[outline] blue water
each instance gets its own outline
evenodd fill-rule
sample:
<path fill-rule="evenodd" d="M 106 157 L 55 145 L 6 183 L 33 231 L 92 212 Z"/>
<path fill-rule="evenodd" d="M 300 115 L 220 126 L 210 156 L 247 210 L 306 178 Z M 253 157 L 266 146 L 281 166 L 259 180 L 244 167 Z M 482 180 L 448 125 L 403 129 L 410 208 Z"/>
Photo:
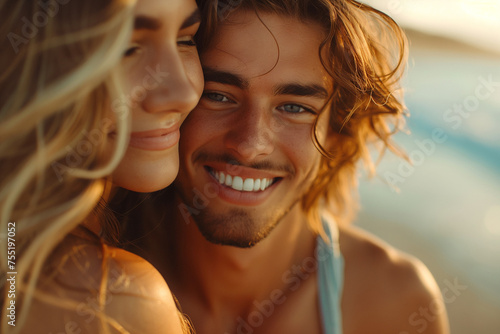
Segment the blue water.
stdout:
<path fill-rule="evenodd" d="M 377 220 L 396 221 L 438 251 L 441 258 L 465 279 L 470 282 L 487 297 L 500 305 L 500 55 L 497 59 L 479 54 L 474 56 L 458 54 L 444 50 L 428 51 L 417 49 L 411 56 L 410 67 L 404 84 L 407 90 L 406 101 L 412 117 L 407 120 L 411 135 L 397 135 L 397 141 L 412 157 L 416 158 L 414 167 L 402 166 L 402 160 L 389 156 L 380 166 L 377 180 L 361 182 L 362 217 Z M 429 144 L 435 129 L 441 129 L 446 137 L 445 142 Z M 464 116 L 447 112 L 456 105 L 466 106 L 470 111 Z M 399 194 L 383 183 L 392 180 L 388 175 L 402 176 L 394 183 L 399 189 Z M 489 92 L 479 78 L 491 78 L 496 84 Z M 429 145 L 426 153 L 415 141 L 425 142 Z M 481 99 L 474 98 L 476 91 L 480 86 Z M 363 226 L 369 226 L 369 222 L 363 222 Z"/>

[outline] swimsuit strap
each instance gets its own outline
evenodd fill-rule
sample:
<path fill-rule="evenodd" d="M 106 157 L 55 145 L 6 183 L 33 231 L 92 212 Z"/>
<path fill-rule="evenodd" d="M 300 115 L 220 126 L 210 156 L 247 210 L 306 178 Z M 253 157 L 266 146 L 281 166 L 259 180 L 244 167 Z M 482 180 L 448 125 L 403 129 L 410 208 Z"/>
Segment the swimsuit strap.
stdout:
<path fill-rule="evenodd" d="M 318 283 L 324 334 L 342 334 L 342 318 L 340 305 L 343 286 L 344 261 L 339 246 L 339 232 L 336 223 L 332 220 L 322 217 L 321 221 L 325 232 L 329 240 L 327 242 L 320 236 L 318 236 L 316 254 L 318 261 Z"/>

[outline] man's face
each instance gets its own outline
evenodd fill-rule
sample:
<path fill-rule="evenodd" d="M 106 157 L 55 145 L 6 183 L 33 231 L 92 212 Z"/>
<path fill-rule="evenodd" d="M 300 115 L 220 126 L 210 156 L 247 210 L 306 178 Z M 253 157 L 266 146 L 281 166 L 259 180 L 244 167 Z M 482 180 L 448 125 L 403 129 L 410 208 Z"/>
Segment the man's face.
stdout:
<path fill-rule="evenodd" d="M 317 173 L 321 155 L 313 145 L 312 134 L 315 121 L 327 102 L 331 82 L 319 59 L 318 49 L 324 34 L 319 26 L 311 23 L 306 24 L 291 18 L 270 14 L 261 14 L 263 24 L 253 12 L 240 11 L 231 15 L 218 30 L 217 37 L 208 50 L 200 56 L 205 75 L 205 90 L 199 104 L 186 120 L 182 128 L 180 151 L 181 164 L 176 186 L 185 204 L 194 210 L 192 216 L 202 234 L 211 242 L 248 248 L 266 237 L 276 225 L 296 205 L 310 187 Z M 320 142 L 325 143 L 329 114 L 326 110 L 320 115 L 317 130 Z"/>

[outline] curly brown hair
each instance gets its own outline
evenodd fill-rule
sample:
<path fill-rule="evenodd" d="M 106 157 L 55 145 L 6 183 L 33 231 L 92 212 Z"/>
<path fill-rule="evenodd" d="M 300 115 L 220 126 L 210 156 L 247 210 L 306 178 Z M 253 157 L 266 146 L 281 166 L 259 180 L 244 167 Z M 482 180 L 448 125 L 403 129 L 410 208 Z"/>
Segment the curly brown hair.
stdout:
<path fill-rule="evenodd" d="M 327 150 L 319 143 L 315 125 L 312 137 L 316 147 L 323 155 L 319 172 L 310 190 L 302 200 L 303 209 L 308 213 L 313 230 L 322 234 L 322 229 L 317 214 L 320 204 L 328 208 L 339 223 L 351 222 L 357 209 L 357 177 L 358 161 L 362 160 L 370 175 L 374 175 L 375 165 L 370 153 L 370 146 L 375 147 L 381 157 L 387 148 L 400 156 L 405 154 L 392 142 L 391 136 L 404 126 L 405 107 L 403 102 L 400 81 L 406 63 L 407 53 L 407 42 L 405 34 L 395 21 L 385 14 L 371 7 L 354 0 L 199 0 L 198 4 L 202 12 L 203 22 L 198 34 L 198 45 L 200 55 L 210 46 L 219 24 L 235 10 L 251 10 L 260 13 L 270 13 L 294 18 L 304 22 L 317 22 L 323 27 L 326 36 L 320 45 L 318 51 L 322 64 L 334 83 L 329 100 L 331 110 L 330 128 L 335 144 L 333 150 Z"/>

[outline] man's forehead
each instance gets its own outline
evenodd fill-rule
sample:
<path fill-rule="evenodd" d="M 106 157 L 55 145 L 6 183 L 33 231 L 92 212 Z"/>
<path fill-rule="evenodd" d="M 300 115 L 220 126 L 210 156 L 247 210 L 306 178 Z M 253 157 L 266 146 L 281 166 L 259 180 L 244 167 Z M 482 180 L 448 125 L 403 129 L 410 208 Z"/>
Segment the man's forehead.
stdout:
<path fill-rule="evenodd" d="M 272 72 L 279 73 L 280 77 L 286 77 L 288 81 L 295 81 L 302 77 L 307 81 L 324 82 L 327 76 L 319 57 L 318 51 L 324 35 L 319 25 L 307 25 L 300 21 L 286 16 L 281 16 L 274 14 L 259 14 L 260 18 L 253 12 L 238 12 L 231 15 L 227 23 L 223 23 L 219 28 L 213 44 L 201 56 L 202 66 L 221 70 L 237 74 L 245 79 L 256 78 Z"/>

